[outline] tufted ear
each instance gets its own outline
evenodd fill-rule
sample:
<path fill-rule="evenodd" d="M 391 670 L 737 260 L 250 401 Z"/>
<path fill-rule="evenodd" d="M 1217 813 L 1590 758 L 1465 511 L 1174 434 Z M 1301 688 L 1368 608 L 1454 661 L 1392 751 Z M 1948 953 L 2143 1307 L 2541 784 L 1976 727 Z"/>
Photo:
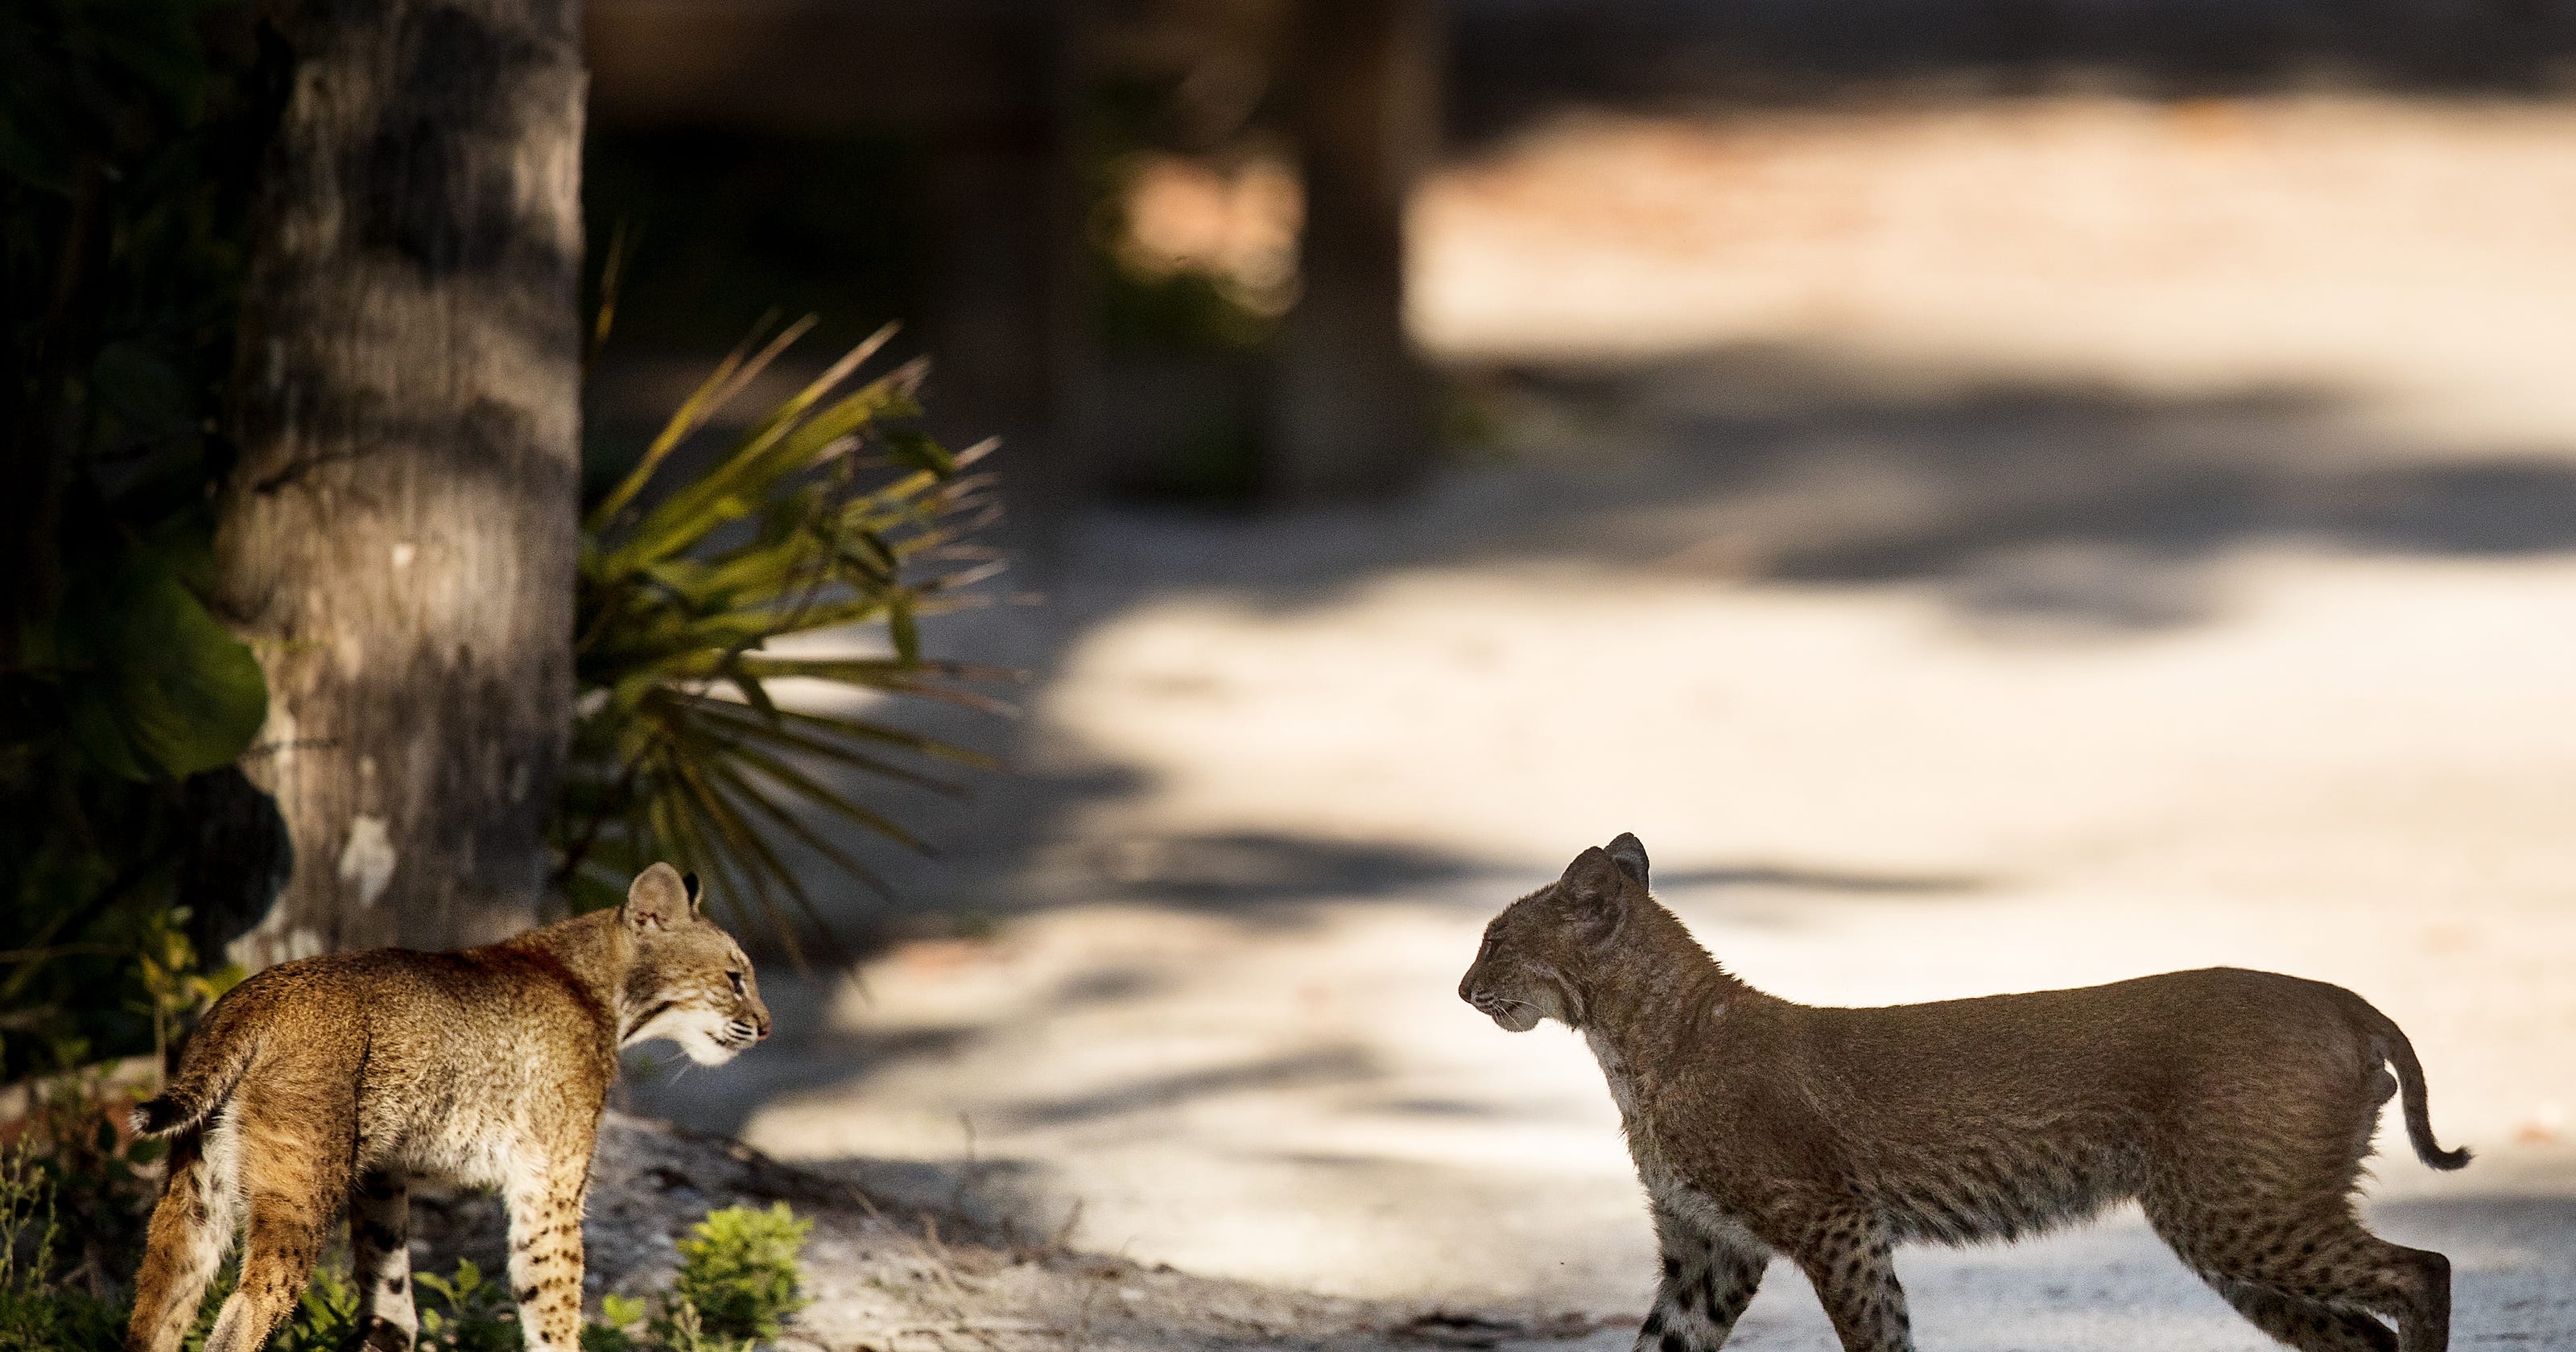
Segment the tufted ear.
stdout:
<path fill-rule="evenodd" d="M 638 932 L 647 932 L 679 926 L 690 918 L 692 890 L 669 864 L 656 862 L 636 877 L 620 913 L 627 927 Z"/>
<path fill-rule="evenodd" d="M 1641 841 L 1633 833 L 1622 833 L 1606 846 L 1606 852 L 1619 870 L 1642 887 L 1648 883 L 1648 858 Z"/>
<path fill-rule="evenodd" d="M 1577 931 L 1590 943 L 1604 943 L 1617 934 L 1626 916 L 1626 877 L 1608 852 L 1597 846 L 1584 851 L 1571 862 L 1557 884 L 1557 894 L 1567 903 Z"/>

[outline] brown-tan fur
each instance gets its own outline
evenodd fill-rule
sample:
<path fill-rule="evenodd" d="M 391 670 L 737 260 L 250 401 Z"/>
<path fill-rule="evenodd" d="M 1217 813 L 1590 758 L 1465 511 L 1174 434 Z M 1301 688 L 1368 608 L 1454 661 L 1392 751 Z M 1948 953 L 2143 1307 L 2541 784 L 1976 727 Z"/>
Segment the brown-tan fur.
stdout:
<path fill-rule="evenodd" d="M 2305 1352 L 2445 1352 L 2450 1267 L 2443 1255 L 2389 1244 L 2360 1226 L 2351 1199 L 2383 1105 L 2402 1082 L 2407 1129 L 2418 1156 L 2435 1168 L 2463 1167 L 2466 1151 L 2442 1152 L 2430 1132 L 2421 1069 L 2402 1031 L 2354 993 L 2326 984 L 2235 968 L 2173 973 L 2089 988 L 1869 1009 L 1812 1008 L 1763 994 L 1723 970 L 1648 892 L 1645 849 L 1628 835 L 1579 856 L 1556 883 L 1516 902 L 1493 921 L 1459 994 L 1511 1032 L 1553 1017 L 1583 1034 L 1601 1064 L 1654 1212 L 1665 1278 L 1637 1343 L 1642 1352 L 1711 1352 L 1723 1343 L 1775 1254 L 1804 1271 L 1849 1352 L 1911 1352 L 1909 1317 L 1888 1256 L 1896 1242 L 2013 1239 L 2134 1199 L 2184 1262 L 2267 1334 Z"/>
<path fill-rule="evenodd" d="M 192 1039 L 168 1091 L 137 1109 L 137 1130 L 175 1135 L 170 1181 L 151 1221 L 127 1343 L 130 1352 L 173 1352 L 238 1226 L 247 1221 L 241 1284 L 221 1309 L 206 1352 L 255 1352 L 295 1303 L 335 1218 L 347 1207 L 369 1350 L 409 1349 L 415 1336 L 405 1223 L 408 1179 L 419 1174 L 501 1189 L 510 1214 L 510 1280 L 530 1352 L 576 1352 L 580 1321 L 583 1199 L 596 1129 L 622 1046 L 668 1037 L 699 1062 L 718 1063 L 767 1034 L 770 1022 L 741 949 L 698 910 L 691 881 L 658 864 L 637 878 L 624 905 L 541 928 L 496 945 L 445 954 L 386 949 L 292 961 L 256 974 L 218 1001 Z"/>

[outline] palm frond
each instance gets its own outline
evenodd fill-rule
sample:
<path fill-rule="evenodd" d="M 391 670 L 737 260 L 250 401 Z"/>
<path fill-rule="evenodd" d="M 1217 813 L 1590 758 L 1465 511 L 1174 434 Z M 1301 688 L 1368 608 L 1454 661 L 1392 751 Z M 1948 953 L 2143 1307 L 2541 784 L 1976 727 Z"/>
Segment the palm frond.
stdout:
<path fill-rule="evenodd" d="M 926 656 L 922 619 L 980 600 L 974 589 L 1001 567 L 997 555 L 970 539 L 992 516 L 992 475 L 964 472 L 991 453 L 991 441 L 954 453 L 911 426 L 924 368 L 918 361 L 854 385 L 860 370 L 893 334 L 881 329 L 747 427 L 704 470 L 649 497 L 677 447 L 708 430 L 716 416 L 813 325 L 809 319 L 737 348 L 691 393 L 623 479 L 585 514 L 575 626 L 579 718 L 556 822 L 557 883 L 581 910 L 614 902 L 634 868 L 667 857 L 718 882 L 730 919 L 801 954 L 808 938 L 830 939 L 809 887 L 783 846 L 794 842 L 875 893 L 888 891 L 855 846 L 865 838 L 927 853 L 916 833 L 871 801 L 871 785 L 959 795 L 962 785 L 923 769 L 928 763 L 994 769 L 991 755 L 887 721 L 873 706 L 863 715 L 793 707 L 769 688 L 782 678 L 885 699 L 934 701 L 1001 716 L 1011 707 L 976 689 L 1015 680 L 1015 672 Z M 872 642 L 878 653 L 780 655 L 766 650 L 781 638 L 824 635 Z"/>

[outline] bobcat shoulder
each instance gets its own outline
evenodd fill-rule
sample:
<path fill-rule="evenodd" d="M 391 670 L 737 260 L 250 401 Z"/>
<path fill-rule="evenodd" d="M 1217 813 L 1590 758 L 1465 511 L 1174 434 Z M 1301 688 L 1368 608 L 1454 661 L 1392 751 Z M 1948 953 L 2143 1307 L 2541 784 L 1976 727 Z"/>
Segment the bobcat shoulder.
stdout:
<path fill-rule="evenodd" d="M 411 1347 L 417 1326 L 409 1286 L 407 1180 L 419 1174 L 499 1189 L 509 1210 L 510 1282 L 530 1352 L 576 1352 L 581 1318 L 581 1212 L 595 1134 L 621 1048 L 654 1038 L 672 1041 L 698 1063 L 719 1064 L 768 1034 L 770 1021 L 741 948 L 701 912 L 691 880 L 658 863 L 636 878 L 623 905 L 540 928 L 495 945 L 449 953 L 384 949 L 292 961 L 252 976 L 218 1001 L 190 1041 L 168 1090 L 136 1109 L 138 1131 L 173 1137 L 170 1180 L 150 1223 L 127 1341 L 128 1352 L 175 1352 L 237 1228 L 247 1226 L 240 1284 L 220 1310 L 206 1352 L 256 1352 L 298 1299 L 333 1220 L 347 1207 L 368 1350 L 394 1352 Z"/>
<path fill-rule="evenodd" d="M 1912 1352 L 1908 1312 L 1889 1257 L 1897 1242 L 2007 1239 L 2075 1221 L 2132 1198 L 2180 1259 L 2266 1334 L 2303 1352 L 2445 1352 L 2451 1267 L 2441 1254 L 2389 1244 L 2360 1225 L 2351 1200 L 2384 1103 L 2400 1090 L 2408 1138 L 2426 1165 L 2457 1170 L 2469 1156 L 2435 1144 L 2417 1054 L 2395 1023 L 2347 989 L 2285 976 L 2230 968 L 2182 972 L 2080 989 L 1868 1009 L 1812 1008 L 1763 994 L 1726 972 L 1648 892 L 1644 847 L 1628 835 L 1578 856 L 1557 882 L 1514 903 L 1492 921 L 1459 995 L 1511 1032 L 1553 1017 L 1584 1035 L 1605 1073 L 1652 1207 L 1664 1268 L 1657 1302 L 1639 1337 L 1640 1352 L 1712 1352 L 1724 1342 L 1775 1254 L 1807 1276 L 1848 1352 Z"/>

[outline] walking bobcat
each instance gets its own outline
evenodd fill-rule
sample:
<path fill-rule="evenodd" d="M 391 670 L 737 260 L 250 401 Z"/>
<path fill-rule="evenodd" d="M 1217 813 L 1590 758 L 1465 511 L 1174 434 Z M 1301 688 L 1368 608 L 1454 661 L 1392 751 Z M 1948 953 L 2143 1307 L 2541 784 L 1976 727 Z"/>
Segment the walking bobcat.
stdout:
<path fill-rule="evenodd" d="M 1802 1268 L 1848 1352 L 1911 1352 L 1909 1316 L 1889 1258 L 1897 1241 L 2012 1239 L 2136 1198 L 2158 1234 L 2249 1321 L 2301 1352 L 2445 1352 L 2451 1267 L 2443 1255 L 2387 1243 L 2361 1227 L 2350 1200 L 2382 1106 L 2402 1085 L 2404 1122 L 2417 1156 L 2437 1170 L 2464 1167 L 2468 1152 L 2440 1150 L 2430 1130 L 2422 1070 L 2404 1033 L 2356 994 L 2331 985 L 2235 968 L 2182 972 L 2081 989 L 1869 1009 L 1811 1008 L 1760 993 L 1722 969 L 1648 892 L 1646 851 L 1633 835 L 1579 855 L 1556 883 L 1511 904 L 1489 926 L 1459 995 L 1511 1032 L 1553 1017 L 1584 1035 L 1603 1070 L 1652 1209 L 1662 1255 L 1663 1284 L 1637 1343 L 1641 1352 L 1711 1352 L 1723 1344 L 1776 1252 Z"/>
<path fill-rule="evenodd" d="M 410 1349 L 417 1327 L 408 1274 L 407 1177 L 419 1173 L 502 1190 L 509 1214 L 509 1279 L 529 1352 L 577 1352 L 582 1292 L 581 1211 L 596 1130 L 621 1047 L 669 1039 L 700 1064 L 720 1064 L 768 1034 L 771 1024 L 742 949 L 699 911 L 695 882 L 658 863 L 635 879 L 624 905 L 535 929 L 503 943 L 446 954 L 386 949 L 293 961 L 254 975 L 217 1002 L 195 1034 L 168 1090 L 135 1110 L 139 1132 L 175 1136 L 169 1183 L 150 1224 L 127 1341 L 128 1352 L 175 1352 L 244 1213 L 248 1230 L 238 1287 L 221 1308 L 205 1352 L 256 1352 L 299 1297 L 333 1218 L 347 1204 L 367 1350 Z"/>

